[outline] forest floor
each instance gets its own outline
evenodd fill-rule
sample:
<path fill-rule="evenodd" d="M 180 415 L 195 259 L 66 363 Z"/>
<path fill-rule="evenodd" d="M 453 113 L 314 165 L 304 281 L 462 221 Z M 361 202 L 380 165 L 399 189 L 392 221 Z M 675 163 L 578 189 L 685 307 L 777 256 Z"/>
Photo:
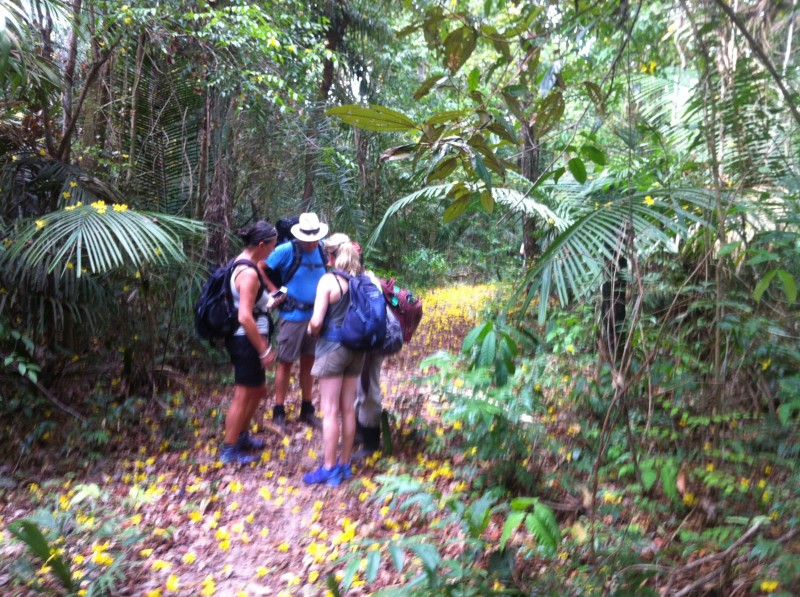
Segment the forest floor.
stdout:
<path fill-rule="evenodd" d="M 437 418 L 437 411 L 419 367 L 421 359 L 440 349 L 458 352 L 465 332 L 474 324 L 475 313 L 493 289 L 449 289 L 445 298 L 429 293 L 425 299 L 425 318 L 413 341 L 400 353 L 386 360 L 382 380 L 386 408 L 393 413 L 394 456 L 380 454 L 356 465 L 353 479 L 336 488 L 304 485 L 301 476 L 317 466 L 321 456 L 321 432 L 314 432 L 296 421 L 300 393 L 294 380 L 289 396 L 287 435 L 280 436 L 262 426 L 255 432 L 268 443 L 258 463 L 243 468 L 217 462 L 224 410 L 232 390 L 230 383 L 216 388 L 214 380 L 231 378 L 225 364 L 196 376 L 190 388 L 175 394 L 174 404 L 163 404 L 160 416 L 145 419 L 145 433 L 119 429 L 118 448 L 86 469 L 71 470 L 54 455 L 51 464 L 23 473 L 24 480 L 0 494 L 0 594 L 28 595 L 33 589 L 13 583 L 24 547 L 10 539 L 9 522 L 33 515 L 45 526 L 56 527 L 60 538 L 53 543 L 85 590 L 92 580 L 113 580 L 112 595 L 158 595 L 304 596 L 328 594 L 328 576 L 342 579 L 352 547 L 398 537 L 408 531 L 423 532 L 407 512 L 390 511 L 384 500 L 372 497 L 378 486 L 374 477 L 389 471 L 396 475 L 422 468 L 446 493 L 467 488 L 464 480 L 452 477 L 452 463 L 432 458 L 407 436 L 413 418 Z M 386 556 L 373 583 L 365 584 L 365 558 L 347 595 L 364 595 L 402 581 Z M 53 586 L 52 567 L 36 565 L 27 572 L 43 586 Z M 257 416 L 267 421 L 272 408 L 269 399 Z M 386 551 L 386 544 L 375 543 L 369 549 Z M 500 536 L 500 529 L 492 527 L 487 532 Z"/>
<path fill-rule="evenodd" d="M 492 286 L 464 285 L 425 293 L 423 322 L 410 345 L 385 361 L 382 382 L 385 408 L 391 413 L 393 455 L 380 454 L 356 465 L 353 479 L 336 488 L 304 485 L 301 475 L 319 466 L 322 435 L 297 422 L 299 389 L 292 381 L 286 436 L 270 430 L 271 399 L 262 406 L 253 431 L 268 443 L 258 462 L 246 467 L 223 465 L 217 460 L 225 412 L 232 393 L 232 371 L 221 352 L 215 366 L 201 365 L 195 373 L 175 377 L 171 392 L 131 409 L 125 424 L 67 431 L 52 423 L 22 460 L 0 466 L 0 596 L 21 597 L 52 589 L 55 594 L 159 597 L 195 595 L 305 597 L 342 594 L 359 597 L 393 586 L 401 596 L 410 581 L 428 569 L 428 584 L 458 575 L 475 595 L 537 594 L 611 594 L 622 573 L 644 575 L 625 579 L 631 594 L 791 594 L 800 542 L 793 526 L 797 493 L 791 486 L 790 466 L 764 447 L 754 450 L 751 440 L 766 437 L 759 421 L 733 416 L 723 429 L 726 452 L 702 443 L 708 421 L 681 413 L 660 423 L 660 431 L 680 438 L 684 459 L 668 484 L 666 463 L 649 496 L 611 462 L 597 489 L 597 541 L 609 546 L 602 559 L 588 560 L 593 537 L 586 514 L 593 509 L 590 460 L 582 455 L 604 411 L 585 401 L 577 408 L 578 369 L 567 348 L 563 366 L 555 368 L 534 409 L 514 385 L 503 408 L 518 409 L 519 425 L 535 425 L 535 444 L 513 447 L 521 457 L 477 458 L 478 448 L 513 449 L 460 424 L 466 417 L 447 424 L 448 400 L 462 397 L 462 371 L 445 383 L 435 367 L 421 368 L 424 359 L 441 350 L 456 353 L 496 291 Z M 556 511 L 563 543 L 542 559 L 542 543 L 525 502 L 528 489 L 512 486 L 502 500 L 521 511 L 495 510 L 487 492 L 503 464 L 519 475 L 534 474 L 537 498 Z M 112 392 L 88 388 L 84 407 L 96 400 L 95 422 L 127 408 Z M 48 538 L 35 558 L 15 536 L 23 519 L 33 520 Z M 735 538 L 764 554 L 730 576 L 727 571 L 738 551 L 725 548 Z M 74 437 L 96 442 L 81 457 L 63 457 Z M 535 392 L 543 377 L 520 366 Z M 509 411 L 502 439 L 517 424 Z M 119 390 L 120 378 L 111 375 L 104 385 Z M 608 460 L 626 461 L 621 445 Z M 505 524 L 516 516 L 518 532 Z M 471 432 L 472 448 L 461 447 Z M 59 586 L 75 581 L 73 592 Z M 499 408 L 487 398 L 484 408 Z M 55 421 L 58 409 L 44 416 Z"/>

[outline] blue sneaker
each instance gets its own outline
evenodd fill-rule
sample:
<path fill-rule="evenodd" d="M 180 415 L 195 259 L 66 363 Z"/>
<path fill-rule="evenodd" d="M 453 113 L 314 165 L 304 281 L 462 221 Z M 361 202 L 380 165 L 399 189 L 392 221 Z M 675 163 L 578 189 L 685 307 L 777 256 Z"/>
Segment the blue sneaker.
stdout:
<path fill-rule="evenodd" d="M 335 487 L 341 484 L 342 476 L 338 465 L 334 465 L 331 469 L 326 468 L 322 464 L 318 469 L 303 476 L 303 481 L 307 484 L 317 484 L 324 483 L 329 486 Z"/>
<path fill-rule="evenodd" d="M 341 465 L 337 459 L 337 467 L 340 473 L 341 480 L 344 481 L 351 479 L 353 475 L 351 463 L 342 464 Z"/>
<path fill-rule="evenodd" d="M 258 460 L 258 457 L 246 454 L 241 451 L 237 445 L 224 445 L 220 451 L 220 461 L 224 464 L 230 464 L 232 463 L 242 465 L 248 465 Z"/>
<path fill-rule="evenodd" d="M 239 436 L 237 444 L 237 448 L 242 451 L 253 450 L 263 450 L 266 445 L 264 441 L 256 437 L 252 437 L 248 431 L 244 431 Z"/>

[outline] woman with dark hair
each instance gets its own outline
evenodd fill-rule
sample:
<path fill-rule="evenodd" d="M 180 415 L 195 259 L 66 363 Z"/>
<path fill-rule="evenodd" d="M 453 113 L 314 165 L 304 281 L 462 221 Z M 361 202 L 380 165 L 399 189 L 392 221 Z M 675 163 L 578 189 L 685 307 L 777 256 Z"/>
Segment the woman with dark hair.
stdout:
<path fill-rule="evenodd" d="M 244 248 L 234 261 L 235 265 L 231 277 L 231 290 L 240 325 L 233 335 L 226 338 L 226 346 L 234 367 L 234 397 L 226 415 L 224 443 L 219 457 L 223 463 L 249 464 L 258 458 L 246 452 L 256 449 L 263 449 L 264 442 L 250 436 L 248 428 L 260 400 L 267 395 L 265 367 L 273 363 L 275 356 L 270 345 L 271 321 L 267 311 L 279 302 L 267 292 L 256 264 L 265 259 L 275 248 L 277 236 L 276 228 L 268 222 L 260 221 L 237 232 L 244 244 Z"/>
<path fill-rule="evenodd" d="M 357 382 L 364 362 L 364 353 L 351 350 L 343 346 L 337 335 L 349 307 L 350 302 L 348 278 L 330 271 L 319 280 L 312 318 L 308 326 L 308 333 L 313 336 L 320 336 L 317 342 L 312 375 L 318 378 L 323 416 L 323 464 L 316 470 L 303 476 L 303 481 L 308 484 L 324 483 L 334 487 L 352 476 L 350 461 L 355 431 L 355 413 L 354 406 Z M 362 269 L 359 254 L 348 237 L 343 234 L 334 234 L 324 243 L 329 265 L 352 276 L 360 275 Z M 339 419 L 341 415 L 341 458 L 337 460 L 337 448 L 340 434 Z"/>

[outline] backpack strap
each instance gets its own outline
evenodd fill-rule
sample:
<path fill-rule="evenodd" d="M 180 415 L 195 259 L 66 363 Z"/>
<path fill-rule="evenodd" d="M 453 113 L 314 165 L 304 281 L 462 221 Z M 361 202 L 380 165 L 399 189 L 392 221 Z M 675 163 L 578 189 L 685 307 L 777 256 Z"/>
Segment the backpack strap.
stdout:
<path fill-rule="evenodd" d="M 229 268 L 228 282 L 226 286 L 230 290 L 230 282 L 233 277 L 233 272 L 237 266 L 242 265 L 255 269 L 259 282 L 259 289 L 256 298 L 256 302 L 261 298 L 265 289 L 265 285 L 261 277 L 261 275 L 256 264 L 249 260 L 245 259 L 241 259 L 231 262 Z"/>
<path fill-rule="evenodd" d="M 283 285 L 287 285 L 288 283 L 298 271 L 302 261 L 302 248 L 299 241 L 296 238 L 291 241 L 292 245 L 293 253 L 292 261 L 283 280 Z M 318 242 L 318 249 L 323 269 L 325 266 L 325 257 L 322 242 Z"/>

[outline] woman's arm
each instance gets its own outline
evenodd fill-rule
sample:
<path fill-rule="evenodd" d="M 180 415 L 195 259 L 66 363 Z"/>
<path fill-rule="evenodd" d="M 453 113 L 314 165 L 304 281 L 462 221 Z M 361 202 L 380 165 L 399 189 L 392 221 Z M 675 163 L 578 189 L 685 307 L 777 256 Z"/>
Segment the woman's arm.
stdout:
<path fill-rule="evenodd" d="M 324 322 L 324 320 L 330 301 L 330 295 L 332 290 L 332 286 L 335 282 L 333 274 L 328 273 L 322 276 L 318 284 L 315 300 L 313 313 L 307 329 L 308 333 L 313 336 L 317 336 Z"/>

